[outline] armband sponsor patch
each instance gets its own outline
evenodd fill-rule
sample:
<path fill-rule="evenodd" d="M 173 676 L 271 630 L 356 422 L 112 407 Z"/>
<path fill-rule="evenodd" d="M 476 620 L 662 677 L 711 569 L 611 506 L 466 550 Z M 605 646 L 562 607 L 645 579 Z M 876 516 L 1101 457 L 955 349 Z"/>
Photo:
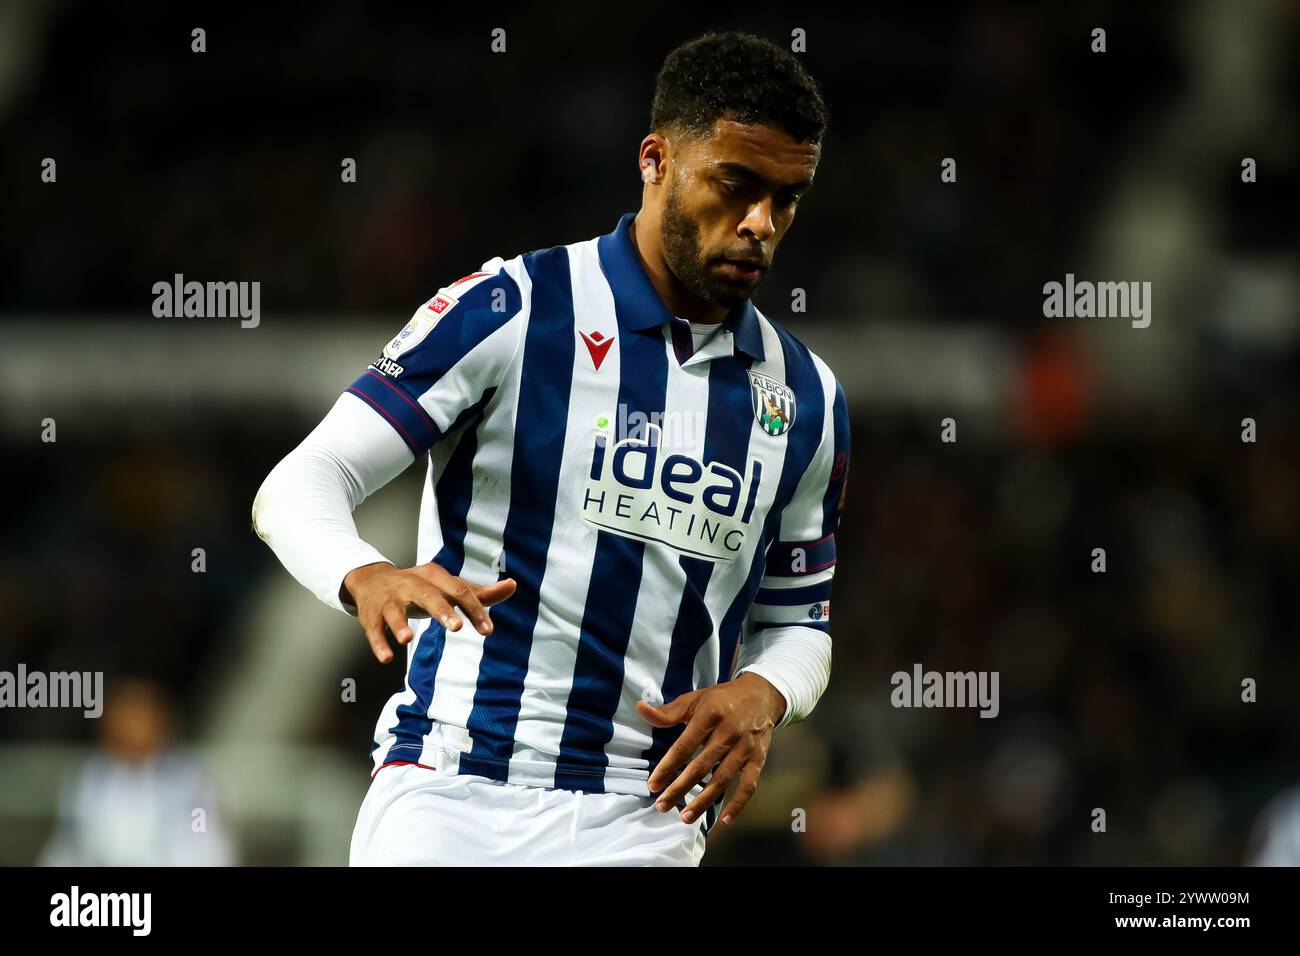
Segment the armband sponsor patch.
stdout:
<path fill-rule="evenodd" d="M 432 313 L 436 316 L 440 316 L 457 303 L 458 299 L 446 292 L 440 291 L 422 308 L 427 311 Z"/>
<path fill-rule="evenodd" d="M 394 360 L 421 342 L 433 328 L 441 317 L 458 303 L 458 299 L 443 290 L 435 295 L 417 311 L 406 325 L 382 350 L 382 355 Z"/>
<path fill-rule="evenodd" d="M 382 375 L 392 378 L 398 378 L 404 371 L 404 367 L 386 356 L 382 355 L 370 366 Z"/>

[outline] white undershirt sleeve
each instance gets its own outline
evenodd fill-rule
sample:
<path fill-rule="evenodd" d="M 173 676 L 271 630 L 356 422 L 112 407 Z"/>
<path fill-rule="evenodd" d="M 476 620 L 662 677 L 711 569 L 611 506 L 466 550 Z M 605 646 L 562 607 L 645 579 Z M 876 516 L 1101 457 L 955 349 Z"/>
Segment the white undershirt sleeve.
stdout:
<path fill-rule="evenodd" d="M 832 645 L 830 635 L 812 628 L 793 625 L 788 627 L 766 628 L 748 636 L 742 644 L 734 676 L 750 671 L 768 680 L 785 697 L 786 709 L 775 729 L 781 728 L 804 719 L 810 714 L 828 685 L 831 671 Z"/>
<path fill-rule="evenodd" d="M 258 490 L 252 508 L 252 528 L 271 548 L 288 572 L 327 605 L 355 616 L 358 608 L 341 600 L 340 589 L 345 575 L 355 568 L 378 562 L 395 563 L 359 537 L 351 512 L 371 494 L 403 472 L 415 460 L 412 452 L 391 426 L 353 394 L 344 391 L 317 427 L 272 469 Z"/>

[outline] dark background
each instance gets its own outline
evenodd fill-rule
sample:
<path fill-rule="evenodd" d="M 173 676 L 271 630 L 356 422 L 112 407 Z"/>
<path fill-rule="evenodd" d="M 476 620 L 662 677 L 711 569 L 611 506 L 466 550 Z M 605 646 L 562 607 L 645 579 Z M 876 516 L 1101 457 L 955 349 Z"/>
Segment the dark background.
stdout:
<path fill-rule="evenodd" d="M 487 259 L 606 233 L 640 198 L 635 159 L 659 62 L 673 46 L 710 28 L 740 28 L 788 44 L 792 28 L 807 30 L 806 66 L 822 85 L 832 116 L 817 179 L 755 302 L 823 354 L 847 385 L 855 444 L 837 575 L 834 677 L 812 718 L 778 737 L 759 796 L 731 832 L 713 834 L 706 863 L 1241 863 L 1264 836 L 1259 813 L 1300 777 L 1296 746 L 1300 423 L 1295 388 L 1300 339 L 1297 192 L 1300 7 L 1293 3 L 1106 3 L 1040 7 L 875 5 L 855 13 L 717 5 L 689 12 L 626 4 L 447 10 L 394 4 L 249 7 L 17 2 L 4 8 L 0 65 L 0 481 L 10 506 L 0 537 L 0 668 L 105 670 L 108 683 L 143 676 L 165 690 L 184 740 L 211 766 L 241 862 L 343 862 L 377 712 L 402 677 L 371 659 L 359 630 L 300 590 L 248 527 L 255 489 L 422 300 Z M 96 747 L 97 725 L 72 711 L 0 711 L 0 856 L 32 863 L 54 823 L 56 786 Z M 1000 671 L 1001 714 L 892 709 L 889 676 L 920 661 L 928 669 Z M 188 279 L 262 282 L 262 325 L 239 330 L 237 320 L 153 318 L 151 286 L 180 272 Z M 1100 281 L 1153 281 L 1153 321 L 1043 318 L 1043 284 L 1069 274 Z M 312 677 L 290 659 L 269 670 L 279 631 L 249 609 L 290 605 L 293 621 L 333 655 Z M 341 825 L 308 827 L 302 788 L 250 781 L 329 764 Z M 410 521 L 401 545 L 412 552 L 420 468 L 382 492 Z M 292 720 L 262 719 L 258 682 L 297 687 Z M 357 159 L 358 182 L 340 183 L 341 158 Z M 958 182 L 940 182 L 942 158 L 957 158 Z M 339 681 L 356 678 L 357 702 L 339 702 Z M 955 445 L 938 440 L 944 417 L 959 422 Z M 1259 182 L 1240 181 L 1244 156 L 1258 160 Z M 1090 53 L 1091 29 L 1107 29 L 1107 52 Z M 207 53 L 189 51 L 194 26 L 207 29 Z M 58 420 L 58 443 L 40 441 L 45 416 Z M 40 181 L 45 156 L 58 160 L 57 184 Z M 492 28 L 506 28 L 507 52 L 490 52 Z M 1107 573 L 1090 571 L 1094 547 L 1107 549 Z M 1245 677 L 1258 680 L 1258 703 L 1241 702 Z M 208 551 L 207 572 L 190 571 L 195 546 Z M 808 312 L 791 314 L 792 289 L 805 290 Z M 791 832 L 793 809 L 807 810 L 807 832 Z M 1244 417 L 1257 421 L 1258 441 L 1242 443 Z M 1096 807 L 1107 810 L 1107 833 L 1089 828 Z"/>

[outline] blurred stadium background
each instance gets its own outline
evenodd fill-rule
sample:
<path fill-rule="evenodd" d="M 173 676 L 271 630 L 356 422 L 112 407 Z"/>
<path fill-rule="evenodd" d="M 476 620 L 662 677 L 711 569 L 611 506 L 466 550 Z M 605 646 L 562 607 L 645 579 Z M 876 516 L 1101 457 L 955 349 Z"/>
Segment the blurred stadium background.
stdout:
<path fill-rule="evenodd" d="M 806 64 L 826 89 L 832 123 L 818 179 L 756 302 L 832 362 L 852 402 L 854 449 L 836 588 L 835 674 L 813 718 L 778 735 L 757 799 L 730 832 L 713 834 L 705 863 L 948 864 L 1242 863 L 1268 840 L 1300 839 L 1279 800 L 1300 782 L 1296 580 L 1300 571 L 1300 217 L 1297 213 L 1300 6 L 1293 2 L 1092 3 L 1030 10 L 995 2 L 942 11 L 901 5 L 833 16 L 804 3 L 778 16 L 730 4 L 678 16 L 657 5 L 451 11 L 357 4 L 248 10 L 10 0 L 0 5 L 0 478 L 9 507 L 0 528 L 0 670 L 104 670 L 111 701 L 98 722 L 66 710 L 0 710 L 0 862 L 341 863 L 368 776 L 368 743 L 379 709 L 403 675 L 372 660 L 356 623 L 321 605 L 293 581 L 249 528 L 253 492 L 423 299 L 485 259 L 604 233 L 640 200 L 634 160 L 658 63 L 672 46 L 709 28 L 742 28 L 779 40 L 807 30 Z M 1001 715 L 891 708 L 889 675 L 919 662 L 928 669 L 1000 671 Z M 1153 282 L 1153 322 L 1143 330 L 1122 319 L 1044 319 L 1041 286 L 1070 272 L 1082 279 Z M 153 283 L 187 279 L 262 282 L 262 320 L 153 318 Z M 413 468 L 357 511 L 358 528 L 383 551 L 411 562 L 421 468 Z M 188 827 L 192 805 L 207 808 L 210 841 L 171 849 L 162 831 Z M 358 160 L 358 183 L 340 183 L 342 157 Z M 958 159 L 958 183 L 939 182 L 944 156 Z M 1089 572 L 1093 547 L 1107 548 L 1108 573 Z M 958 421 L 957 444 L 938 441 L 943 417 Z M 58 184 L 40 182 L 42 158 L 57 159 Z M 790 315 L 791 289 L 806 290 L 808 313 Z M 1240 702 L 1242 678 L 1258 680 L 1258 703 Z M 189 52 L 194 26 L 206 28 L 208 53 Z M 1090 832 L 1092 808 L 1107 809 L 1108 833 Z M 1107 53 L 1089 52 L 1093 27 L 1107 29 Z M 1242 158 L 1258 161 L 1259 182 L 1241 183 Z M 507 53 L 489 51 L 495 26 L 507 28 Z M 808 832 L 790 832 L 794 807 L 808 810 Z M 1242 418 L 1258 421 L 1258 442 L 1241 442 Z M 40 441 L 43 418 L 57 421 L 57 443 Z M 206 549 L 206 572 L 191 572 L 192 548 Z"/>

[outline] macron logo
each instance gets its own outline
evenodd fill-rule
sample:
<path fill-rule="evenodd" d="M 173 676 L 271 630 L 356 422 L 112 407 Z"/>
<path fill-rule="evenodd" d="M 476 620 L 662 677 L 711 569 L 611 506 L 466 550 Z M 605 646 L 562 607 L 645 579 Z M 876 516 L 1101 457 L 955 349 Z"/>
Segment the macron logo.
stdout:
<path fill-rule="evenodd" d="M 600 368 L 614 340 L 614 337 L 606 337 L 598 330 L 592 333 L 580 332 L 581 337 L 586 345 L 596 370 Z"/>

